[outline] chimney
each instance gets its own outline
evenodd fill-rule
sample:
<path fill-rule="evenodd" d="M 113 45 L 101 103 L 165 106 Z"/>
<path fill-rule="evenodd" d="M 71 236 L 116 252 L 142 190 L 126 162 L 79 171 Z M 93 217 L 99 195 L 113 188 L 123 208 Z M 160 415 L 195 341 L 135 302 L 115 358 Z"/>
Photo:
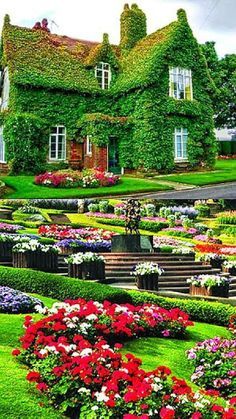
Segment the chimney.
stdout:
<path fill-rule="evenodd" d="M 132 4 L 131 9 L 128 4 L 124 4 L 124 9 L 121 15 L 120 22 L 120 44 L 121 50 L 124 55 L 128 53 L 136 44 L 140 40 L 145 37 L 147 33 L 146 20 L 146 15 L 136 4 Z"/>

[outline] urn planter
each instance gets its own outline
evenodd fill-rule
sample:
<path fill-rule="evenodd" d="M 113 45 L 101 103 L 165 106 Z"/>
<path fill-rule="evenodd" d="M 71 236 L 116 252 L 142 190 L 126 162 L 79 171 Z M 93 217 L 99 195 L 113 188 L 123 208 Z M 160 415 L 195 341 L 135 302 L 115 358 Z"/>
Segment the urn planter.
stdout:
<path fill-rule="evenodd" d="M 0 242 L 0 261 L 3 262 L 12 260 L 12 249 L 15 244 L 14 242 L 2 241 L 4 242 Z"/>
<path fill-rule="evenodd" d="M 212 296 L 224 298 L 228 298 L 229 292 L 229 286 L 228 284 L 219 286 L 215 286 L 211 287 L 212 288 L 198 286 L 191 284 L 190 287 L 190 295 L 203 296 Z"/>
<path fill-rule="evenodd" d="M 47 272 L 58 272 L 58 254 L 53 252 L 43 252 L 39 250 L 37 251 L 17 252 L 13 252 L 13 267 L 20 268 L 30 268 L 39 270 Z"/>
<path fill-rule="evenodd" d="M 105 263 L 102 261 L 90 261 L 88 262 L 83 262 L 80 264 L 75 264 L 69 263 L 68 266 L 68 276 L 71 277 L 86 280 L 104 280 L 105 278 Z"/>
<path fill-rule="evenodd" d="M 139 275 L 136 277 L 137 281 L 137 285 L 138 289 L 153 290 L 158 291 L 158 281 L 159 275 L 155 273 L 152 274 L 140 275 Z"/>

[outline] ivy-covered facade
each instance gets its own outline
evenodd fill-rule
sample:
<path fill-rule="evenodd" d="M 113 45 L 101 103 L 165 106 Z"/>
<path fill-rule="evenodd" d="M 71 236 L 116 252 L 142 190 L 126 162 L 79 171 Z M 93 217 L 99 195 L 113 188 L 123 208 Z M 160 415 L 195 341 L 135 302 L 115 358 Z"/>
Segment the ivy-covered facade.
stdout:
<path fill-rule="evenodd" d="M 82 41 L 50 33 L 42 29 L 30 29 L 12 25 L 9 16 L 5 17 L 1 42 L 1 67 L 2 71 L 0 127 L 0 164 L 8 163 L 14 172 L 42 171 L 46 162 L 53 164 L 64 162 L 75 168 L 98 167 L 115 171 L 150 170 L 169 173 L 179 165 L 192 168 L 214 165 L 216 150 L 212 106 L 210 96 L 214 88 L 205 59 L 188 23 L 185 11 L 179 10 L 175 21 L 147 36 L 146 15 L 135 4 L 130 7 L 126 4 L 120 18 L 121 37 L 119 45 L 111 45 L 106 33 L 101 43 Z"/>

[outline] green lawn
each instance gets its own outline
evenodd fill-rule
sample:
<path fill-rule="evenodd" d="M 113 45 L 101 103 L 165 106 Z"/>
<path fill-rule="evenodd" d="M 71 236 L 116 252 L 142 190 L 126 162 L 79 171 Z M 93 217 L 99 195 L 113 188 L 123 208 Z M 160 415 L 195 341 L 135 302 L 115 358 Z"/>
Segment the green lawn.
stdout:
<path fill-rule="evenodd" d="M 192 184 L 197 186 L 201 186 L 211 184 L 215 184 L 219 183 L 224 182 L 236 181 L 236 159 L 232 160 L 218 160 L 215 167 L 214 171 L 210 172 L 198 172 L 192 173 L 176 174 L 165 176 L 161 176 L 156 179 L 159 181 L 165 180 L 180 182 L 188 184 Z"/>
<path fill-rule="evenodd" d="M 164 190 L 169 190 L 173 188 L 161 184 L 156 180 L 139 179 L 135 178 L 122 177 L 121 183 L 112 187 L 91 188 L 87 189 L 79 188 L 72 188 L 68 189 L 47 187 L 35 185 L 33 176 L 6 176 L 1 178 L 10 190 L 5 196 L 5 198 L 27 199 L 28 198 L 77 198 L 82 197 L 105 196 L 134 193 L 135 192 L 144 192 Z"/>
<path fill-rule="evenodd" d="M 133 340 L 126 343 L 122 351 L 125 353 L 129 352 L 142 359 L 144 369 L 149 370 L 155 369 L 159 365 L 163 365 L 169 367 L 174 375 L 180 378 L 185 378 L 187 382 L 196 388 L 198 388 L 191 383 L 190 377 L 193 372 L 193 368 L 185 355 L 185 351 L 191 348 L 199 341 L 212 338 L 216 336 L 220 336 L 226 338 L 230 338 L 230 334 L 226 328 L 219 326 L 202 323 L 195 323 L 194 327 L 189 327 L 188 337 L 184 340 L 174 339 L 152 338 L 145 338 Z"/>

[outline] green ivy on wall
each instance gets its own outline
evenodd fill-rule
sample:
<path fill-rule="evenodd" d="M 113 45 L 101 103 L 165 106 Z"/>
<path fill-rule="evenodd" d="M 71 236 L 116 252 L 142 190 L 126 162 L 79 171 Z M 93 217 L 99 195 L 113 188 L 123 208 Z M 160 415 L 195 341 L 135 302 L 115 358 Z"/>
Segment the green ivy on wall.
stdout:
<path fill-rule="evenodd" d="M 185 12 L 181 9 L 178 13 L 178 20 L 146 37 L 146 17 L 135 5 L 130 8 L 126 5 L 121 17 L 121 48 L 110 45 L 107 35 L 104 34 L 103 43 L 88 50 L 79 43 L 69 50 L 58 42 L 58 37 L 41 31 L 34 31 L 13 26 L 7 20 L 4 25 L 2 63 L 8 65 L 11 83 L 9 109 L 5 119 L 6 125 L 4 132 L 9 157 L 12 161 L 13 169 L 17 171 L 15 163 L 19 158 L 21 162 L 18 170 L 27 171 L 34 165 L 29 164 L 29 149 L 38 165 L 45 161 L 50 127 L 57 125 L 66 125 L 68 140 L 80 139 L 87 134 L 92 136 L 92 141 L 99 146 L 108 144 L 110 136 L 115 135 L 119 140 L 120 166 L 127 168 L 141 168 L 145 170 L 171 171 L 174 167 L 174 144 L 173 135 L 176 128 L 187 128 L 189 133 L 188 148 L 189 165 L 194 168 L 200 165 L 213 166 L 216 152 L 216 142 L 214 133 L 212 105 L 209 93 L 215 89 L 207 68 L 205 58 L 188 24 Z M 191 69 L 193 76 L 193 92 L 194 100 L 175 100 L 169 96 L 169 70 L 170 66 Z M 102 92 L 94 76 L 93 66 L 99 61 L 109 61 L 114 75 L 110 90 Z M 19 130 L 13 127 L 16 120 Z M 23 152 L 25 142 L 27 153 Z"/>

